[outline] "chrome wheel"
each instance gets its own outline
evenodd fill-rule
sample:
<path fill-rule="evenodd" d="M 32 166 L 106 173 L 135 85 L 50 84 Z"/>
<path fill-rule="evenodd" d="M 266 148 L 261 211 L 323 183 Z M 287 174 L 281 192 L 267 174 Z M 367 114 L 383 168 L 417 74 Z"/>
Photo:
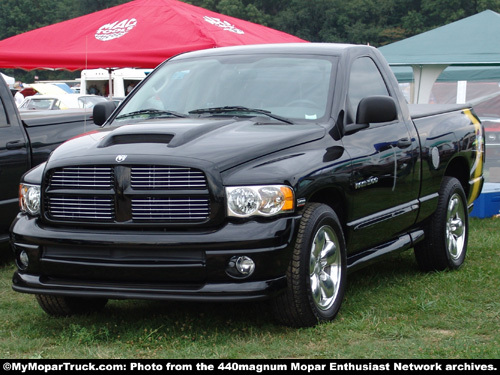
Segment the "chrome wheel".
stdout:
<path fill-rule="evenodd" d="M 276 318 L 283 324 L 296 327 L 309 327 L 321 322 L 330 321 L 334 319 L 341 307 L 346 287 L 346 247 L 341 222 L 333 209 L 327 205 L 315 202 L 307 204 L 303 212 L 287 271 L 287 286 L 284 293 L 279 293 L 272 301 L 272 305 Z"/>
<path fill-rule="evenodd" d="M 459 195 L 455 193 L 449 201 L 448 206 L 446 226 L 446 246 L 451 258 L 455 260 L 459 259 L 465 246 L 466 233 L 465 220 L 466 215 L 464 206 L 462 200 Z"/>
<path fill-rule="evenodd" d="M 442 271 L 448 269 L 458 269 L 464 262 L 467 253 L 468 233 L 468 213 L 466 196 L 463 188 L 461 184 L 456 178 L 447 176 L 443 178 L 439 194 L 438 203 L 435 212 L 429 220 L 425 228 L 425 238 L 414 246 L 415 256 L 421 270 L 426 271 Z"/>
<path fill-rule="evenodd" d="M 333 229 L 330 226 L 324 225 L 317 231 L 313 241 L 310 256 L 310 264 L 309 268 L 311 293 L 314 303 L 319 310 L 324 311 L 329 309 L 335 303 L 339 289 L 341 278 L 341 263 L 340 246 L 339 241 Z"/>

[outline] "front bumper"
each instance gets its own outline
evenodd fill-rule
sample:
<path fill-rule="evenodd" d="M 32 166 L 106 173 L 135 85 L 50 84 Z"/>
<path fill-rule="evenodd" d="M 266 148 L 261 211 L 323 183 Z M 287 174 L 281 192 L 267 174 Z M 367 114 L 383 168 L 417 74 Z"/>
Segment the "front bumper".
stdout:
<path fill-rule="evenodd" d="M 44 227 L 36 219 L 20 214 L 11 226 L 11 241 L 19 268 L 13 278 L 13 289 L 17 292 L 88 297 L 176 300 L 208 300 L 212 301 L 261 299 L 271 297 L 286 288 L 286 274 L 300 217 L 283 217 L 270 221 L 250 221 L 239 223 L 227 223 L 218 230 L 199 232 L 128 231 Z M 246 278 L 236 278 L 226 273 L 230 260 L 233 256 L 249 256 L 255 263 L 255 272 Z M 27 268 L 18 261 L 21 251 L 25 253 L 29 260 Z"/>

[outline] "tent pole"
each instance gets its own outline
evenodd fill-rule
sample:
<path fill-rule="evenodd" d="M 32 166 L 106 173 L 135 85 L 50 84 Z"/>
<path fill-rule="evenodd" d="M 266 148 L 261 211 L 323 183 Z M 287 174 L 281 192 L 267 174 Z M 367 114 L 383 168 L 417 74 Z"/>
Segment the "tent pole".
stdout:
<path fill-rule="evenodd" d="M 419 103 L 419 99 L 421 83 L 422 79 L 422 65 L 411 65 L 413 72 L 414 79 L 414 83 L 411 101 L 413 103 Z"/>
<path fill-rule="evenodd" d="M 430 98 L 433 85 L 436 81 L 439 76 L 444 70 L 448 65 L 442 64 L 427 64 L 425 65 L 421 64 L 419 65 L 412 65 L 415 81 L 415 97 L 414 103 L 419 104 L 424 104 L 429 103 Z"/>
<path fill-rule="evenodd" d="M 113 70 L 112 68 L 108 68 L 109 77 L 108 82 L 108 96 L 111 100 L 113 97 L 113 89 L 112 74 Z"/>

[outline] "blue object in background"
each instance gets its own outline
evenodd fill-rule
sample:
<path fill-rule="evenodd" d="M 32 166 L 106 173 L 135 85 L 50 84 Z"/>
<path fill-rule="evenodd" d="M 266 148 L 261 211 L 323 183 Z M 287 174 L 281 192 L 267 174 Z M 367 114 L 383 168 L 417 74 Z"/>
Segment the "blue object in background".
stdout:
<path fill-rule="evenodd" d="M 488 218 L 500 214 L 500 183 L 485 183 L 483 187 L 482 191 L 479 197 L 475 200 L 473 209 L 470 215 L 471 217 L 484 218 Z"/>

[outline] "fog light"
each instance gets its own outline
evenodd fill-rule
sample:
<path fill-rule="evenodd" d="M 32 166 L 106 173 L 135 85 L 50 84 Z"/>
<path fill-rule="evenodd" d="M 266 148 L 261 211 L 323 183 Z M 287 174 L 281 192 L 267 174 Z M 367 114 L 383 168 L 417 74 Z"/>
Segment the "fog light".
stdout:
<path fill-rule="evenodd" d="M 226 272 L 231 276 L 237 278 L 245 278 L 250 276 L 254 272 L 255 268 L 255 262 L 250 258 L 246 256 L 233 256 L 230 260 L 227 267 Z"/>
<path fill-rule="evenodd" d="M 29 264 L 29 258 L 27 253 L 23 250 L 19 253 L 18 260 L 19 258 L 19 265 L 22 270 L 27 269 L 27 268 Z"/>

